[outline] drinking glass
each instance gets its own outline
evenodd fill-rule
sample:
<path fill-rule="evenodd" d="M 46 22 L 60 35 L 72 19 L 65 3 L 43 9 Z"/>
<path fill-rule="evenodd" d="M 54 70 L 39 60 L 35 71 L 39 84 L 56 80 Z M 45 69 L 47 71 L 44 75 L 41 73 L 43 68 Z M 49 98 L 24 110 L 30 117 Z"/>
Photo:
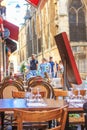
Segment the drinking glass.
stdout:
<path fill-rule="evenodd" d="M 40 93 L 40 88 L 37 88 L 37 93 L 35 97 L 37 102 L 41 102 L 42 98 L 41 94 Z"/>
<path fill-rule="evenodd" d="M 84 79 L 84 84 L 85 94 L 84 98 L 87 99 L 87 77 L 85 81 Z"/>
<path fill-rule="evenodd" d="M 82 85 L 75 85 L 75 89 L 78 91 L 77 98 L 78 99 L 82 99 L 83 98 L 80 91 L 81 91 L 82 87 Z"/>
<path fill-rule="evenodd" d="M 25 95 L 25 99 L 27 104 L 29 102 L 30 94 L 30 92 L 26 92 Z"/>
<path fill-rule="evenodd" d="M 80 93 L 81 88 L 78 86 L 78 93 L 77 98 L 80 99 L 82 98 L 82 95 Z"/>
<path fill-rule="evenodd" d="M 70 88 L 70 90 L 68 92 L 69 99 L 71 99 L 75 98 L 75 96 L 73 92 L 73 88 Z"/>
<path fill-rule="evenodd" d="M 27 83 L 28 82 L 24 81 L 23 82 L 24 86 L 23 84 L 24 88 L 24 91 L 27 91 L 27 86 L 28 88 Z"/>
<path fill-rule="evenodd" d="M 30 100 L 33 102 L 35 98 L 35 96 L 33 92 L 34 90 L 34 88 L 30 87 Z"/>

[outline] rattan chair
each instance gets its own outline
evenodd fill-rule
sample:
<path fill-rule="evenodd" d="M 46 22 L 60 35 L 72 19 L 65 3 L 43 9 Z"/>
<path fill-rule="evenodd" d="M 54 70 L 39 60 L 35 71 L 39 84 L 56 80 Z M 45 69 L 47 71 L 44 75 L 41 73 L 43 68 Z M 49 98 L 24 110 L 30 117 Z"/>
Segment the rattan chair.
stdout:
<path fill-rule="evenodd" d="M 40 88 L 40 91 L 45 91 L 46 93 L 46 98 L 54 98 L 54 92 L 53 87 L 50 85 L 51 84 L 43 80 L 36 80 L 35 82 L 35 80 L 29 85 L 27 90 L 30 91 L 30 88 L 34 88 L 33 92 L 34 90 L 35 92 L 37 88 Z"/>
<path fill-rule="evenodd" d="M 14 76 L 7 76 L 2 79 L 2 83 L 4 83 L 10 80 L 13 80 L 14 78 Z"/>
<path fill-rule="evenodd" d="M 13 90 L 18 91 L 24 91 L 24 88 L 23 87 L 19 82 L 11 80 L 9 81 L 8 79 L 8 81 L 3 83 L 1 88 L 0 89 L 0 98 L 14 98 L 12 96 L 12 92 Z M 12 124 L 13 120 L 14 120 L 13 117 L 13 112 L 6 112 L 8 111 L 2 113 L 5 113 L 3 114 L 4 116 L 4 123 L 1 124 L 5 126 L 7 127 L 7 125 Z"/>
<path fill-rule="evenodd" d="M 10 81 L 8 81 L 2 84 L 2 87 L 0 89 L 0 98 L 12 98 L 12 92 L 13 90 L 20 91 L 24 91 L 24 89 L 23 84 L 22 86 L 19 82 L 12 80 Z"/>
<path fill-rule="evenodd" d="M 23 86 L 24 85 L 23 80 L 23 78 L 19 77 L 14 76 L 16 77 L 12 76 L 6 76 L 8 77 L 4 77 L 2 81 L 3 84 L 7 82 L 16 81 L 21 85 Z"/>
<path fill-rule="evenodd" d="M 48 124 L 49 121 L 53 120 L 57 120 L 59 121 L 58 126 L 57 124 L 54 128 L 50 128 L 49 130 L 64 130 L 65 128 L 66 121 L 67 117 L 67 107 L 63 108 L 60 108 L 51 110 L 37 111 L 27 111 L 16 109 L 14 111 L 14 115 L 17 121 L 17 130 L 23 130 L 23 122 L 29 122 L 29 124 L 32 124 L 32 129 L 33 130 L 33 128 L 36 128 L 36 130 L 38 130 L 42 124 L 45 124 L 45 127 L 47 127 L 46 130 L 48 129 Z M 42 129 L 45 130 L 45 129 L 46 128 Z M 37 127 L 36 126 L 37 123 Z"/>
<path fill-rule="evenodd" d="M 84 117 L 85 121 L 85 130 L 87 130 L 87 103 L 86 101 L 83 105 L 84 113 L 85 113 Z"/>
<path fill-rule="evenodd" d="M 33 83 L 35 81 L 40 81 L 45 80 L 40 76 L 37 76 L 29 78 L 27 82 L 28 86 L 30 86 L 32 82 Z"/>
<path fill-rule="evenodd" d="M 74 125 L 79 125 L 77 124 L 81 125 L 81 129 L 83 130 L 85 122 L 84 119 L 84 115 L 82 114 L 80 114 L 79 118 L 75 117 L 71 116 L 73 117 L 69 116 L 69 124 Z M 68 90 L 54 89 L 54 94 L 57 100 L 58 97 L 64 97 L 62 98 L 68 97 Z M 85 90 L 80 90 L 80 93 L 83 97 L 85 94 Z M 76 97 L 78 94 L 78 90 L 74 90 L 73 92 L 75 95 Z"/>
<path fill-rule="evenodd" d="M 15 80 L 19 82 L 20 84 L 24 85 L 23 80 L 24 79 L 20 77 L 16 77 L 15 75 L 14 80 Z"/>

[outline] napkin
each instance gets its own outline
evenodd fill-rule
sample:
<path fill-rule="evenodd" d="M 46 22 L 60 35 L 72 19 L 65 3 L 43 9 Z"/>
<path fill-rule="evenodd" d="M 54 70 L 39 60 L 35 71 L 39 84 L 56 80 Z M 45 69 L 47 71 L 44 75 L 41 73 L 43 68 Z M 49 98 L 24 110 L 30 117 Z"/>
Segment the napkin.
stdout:
<path fill-rule="evenodd" d="M 70 102 L 69 107 L 76 108 L 82 108 L 83 107 L 83 103 L 71 103 Z"/>
<path fill-rule="evenodd" d="M 80 103 L 85 101 L 81 99 L 80 99 L 67 99 L 67 102 L 70 103 Z"/>
<path fill-rule="evenodd" d="M 45 103 L 40 103 L 36 102 L 38 103 L 34 102 L 36 103 L 27 103 L 27 106 L 30 107 L 44 107 L 48 105 Z"/>

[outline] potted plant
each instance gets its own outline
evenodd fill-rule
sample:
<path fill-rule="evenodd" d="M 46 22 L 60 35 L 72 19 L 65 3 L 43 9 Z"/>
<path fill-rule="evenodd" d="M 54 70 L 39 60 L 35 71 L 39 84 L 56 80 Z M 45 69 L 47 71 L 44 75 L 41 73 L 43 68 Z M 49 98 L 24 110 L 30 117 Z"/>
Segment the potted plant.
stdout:
<path fill-rule="evenodd" d="M 23 73 L 24 77 L 24 81 L 25 79 L 26 67 L 25 63 L 22 63 L 21 67 L 20 68 L 21 73 Z"/>

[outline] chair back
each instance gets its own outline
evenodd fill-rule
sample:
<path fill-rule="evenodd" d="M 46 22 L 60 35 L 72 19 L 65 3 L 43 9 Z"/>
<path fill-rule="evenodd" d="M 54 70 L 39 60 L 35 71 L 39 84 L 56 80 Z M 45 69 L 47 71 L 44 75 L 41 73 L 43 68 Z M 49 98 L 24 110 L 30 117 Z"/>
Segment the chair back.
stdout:
<path fill-rule="evenodd" d="M 67 97 L 68 95 L 68 90 L 55 89 L 54 90 L 54 94 L 56 98 L 60 96 L 63 97 Z M 86 91 L 87 90 L 80 90 L 80 93 L 83 97 L 85 95 Z M 76 97 L 78 94 L 78 90 L 73 90 L 73 93 Z"/>
<path fill-rule="evenodd" d="M 2 83 L 4 83 L 8 82 L 12 80 L 12 81 L 16 81 L 20 83 L 19 84 L 23 85 L 23 78 L 15 76 L 16 77 L 12 76 L 7 76 L 3 78 Z"/>
<path fill-rule="evenodd" d="M 0 89 L 0 98 L 12 98 L 12 92 L 13 90 L 18 91 L 24 91 L 24 88 L 19 82 L 11 80 L 12 81 L 8 81 L 2 84 L 2 87 Z"/>
<path fill-rule="evenodd" d="M 11 78 L 12 81 L 14 78 L 13 76 L 7 76 L 3 78 L 2 83 L 8 82 Z"/>
<path fill-rule="evenodd" d="M 15 98 L 25 98 L 25 93 L 27 92 L 23 91 L 17 91 L 13 90 L 12 93 L 12 97 Z"/>
<path fill-rule="evenodd" d="M 23 80 L 23 78 L 19 77 L 15 77 L 13 78 L 21 84 L 24 85 Z"/>
<path fill-rule="evenodd" d="M 14 91 L 16 90 L 12 91 L 12 97 L 15 98 L 25 98 L 25 96 L 26 92 L 24 91 Z M 46 94 L 45 91 L 41 91 L 40 93 L 42 97 L 43 98 L 44 98 Z M 35 95 L 38 93 L 34 92 Z"/>
<path fill-rule="evenodd" d="M 54 89 L 54 94 L 56 98 L 60 97 L 64 97 L 63 98 L 68 96 L 68 91 L 66 90 L 58 89 Z"/>
<path fill-rule="evenodd" d="M 39 124 L 43 122 L 47 122 L 53 120 L 58 120 L 59 122 L 58 126 L 53 127 L 55 128 L 51 128 L 48 130 L 64 130 L 66 122 L 67 116 L 67 107 L 63 108 L 61 108 L 50 110 L 36 111 L 27 111 L 16 109 L 14 111 L 14 115 L 17 121 L 18 125 L 17 128 L 18 126 L 17 130 L 23 130 L 23 128 L 22 123 L 24 122 L 35 123 L 33 124 L 38 123 L 39 123 Z"/>
<path fill-rule="evenodd" d="M 28 90 L 29 92 L 30 88 L 34 88 L 34 91 L 36 91 L 36 88 L 40 88 L 40 91 L 45 91 L 46 93 L 46 98 L 54 98 L 54 92 L 53 88 L 50 84 L 50 83 L 47 82 L 42 80 L 37 80 L 39 81 L 34 81 L 28 86 Z"/>
<path fill-rule="evenodd" d="M 37 76 L 29 78 L 27 82 L 28 86 L 31 86 L 29 85 L 35 81 L 39 81 L 42 80 L 40 81 L 45 80 L 40 76 Z"/>

